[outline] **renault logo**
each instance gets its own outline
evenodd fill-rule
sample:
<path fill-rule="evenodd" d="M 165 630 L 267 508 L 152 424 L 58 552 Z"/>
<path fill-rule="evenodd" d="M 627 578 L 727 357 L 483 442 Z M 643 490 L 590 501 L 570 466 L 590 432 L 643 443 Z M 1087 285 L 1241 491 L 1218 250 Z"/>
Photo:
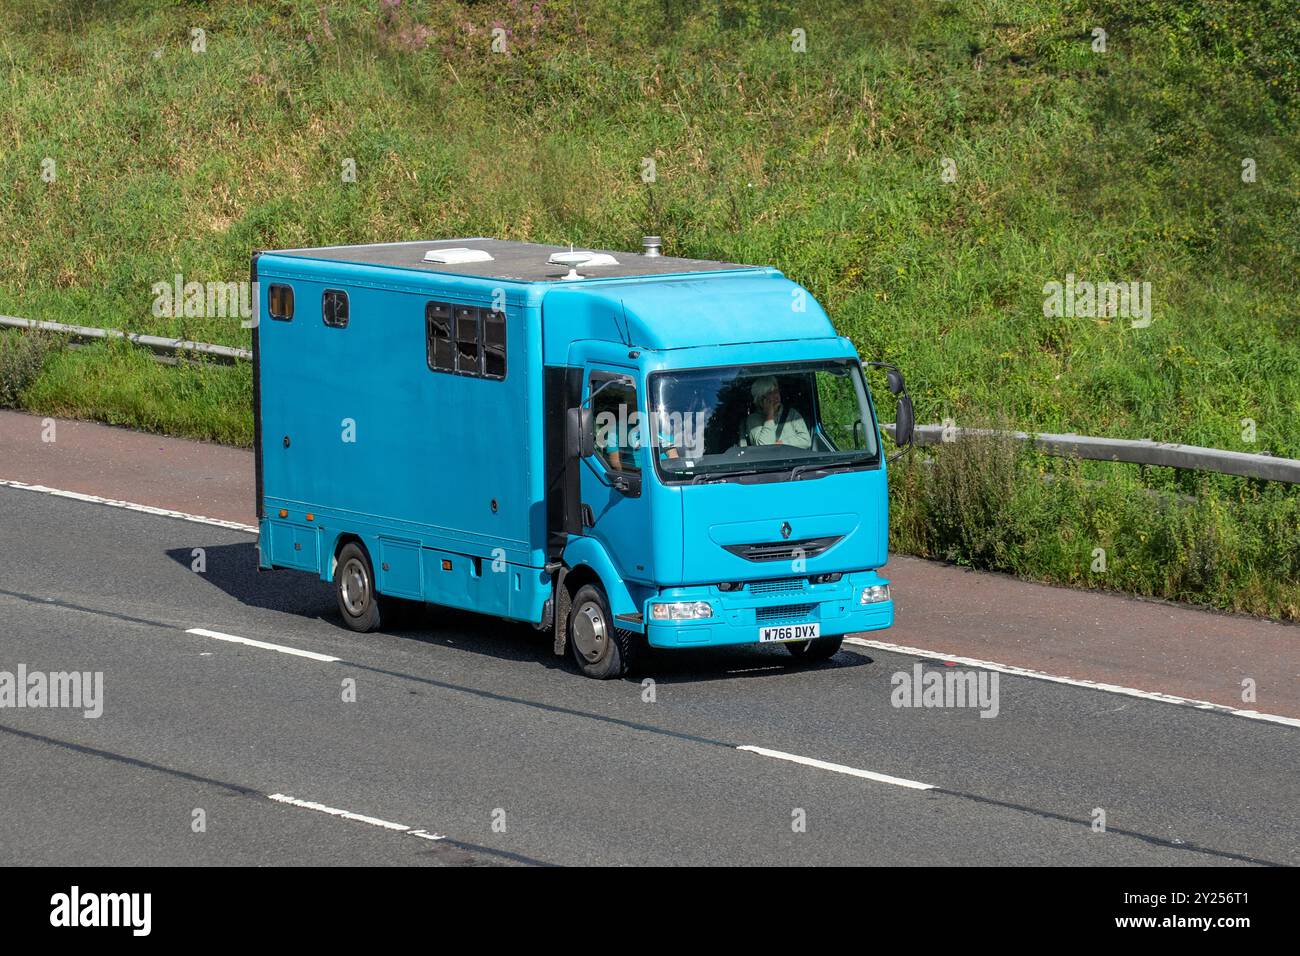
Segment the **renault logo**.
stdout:
<path fill-rule="evenodd" d="M 788 521 L 786 521 L 781 524 L 780 532 L 783 539 L 788 539 L 793 531 Z"/>

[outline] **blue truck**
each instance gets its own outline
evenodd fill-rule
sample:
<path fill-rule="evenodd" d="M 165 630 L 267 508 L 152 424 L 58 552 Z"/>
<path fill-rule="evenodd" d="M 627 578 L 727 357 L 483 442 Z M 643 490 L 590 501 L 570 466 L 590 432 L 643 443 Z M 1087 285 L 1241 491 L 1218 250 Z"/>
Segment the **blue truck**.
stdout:
<path fill-rule="evenodd" d="M 359 632 L 372 631 L 406 601 L 468 609 L 552 630 L 556 654 L 568 653 L 587 676 L 606 679 L 627 673 L 641 647 L 686 648 L 781 642 L 800 660 L 828 659 L 847 633 L 887 628 L 894 619 L 889 583 L 879 572 L 887 561 L 887 461 L 862 361 L 808 292 L 773 268 L 670 257 L 648 236 L 640 253 L 586 250 L 484 238 L 262 251 L 251 260 L 258 306 L 253 338 L 259 567 L 306 570 L 333 584 L 344 624 Z M 896 445 L 910 445 L 913 415 L 901 372 L 882 364 L 897 402 Z"/>

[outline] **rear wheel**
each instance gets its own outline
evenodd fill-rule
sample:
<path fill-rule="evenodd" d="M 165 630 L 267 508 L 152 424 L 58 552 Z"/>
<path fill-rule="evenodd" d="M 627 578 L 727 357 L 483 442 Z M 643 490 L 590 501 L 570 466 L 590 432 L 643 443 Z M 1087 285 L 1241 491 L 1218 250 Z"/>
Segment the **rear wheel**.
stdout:
<path fill-rule="evenodd" d="M 838 636 L 818 638 L 807 641 L 786 643 L 785 646 L 789 653 L 801 662 L 813 663 L 828 660 L 840 650 L 843 639 L 842 635 Z"/>
<path fill-rule="evenodd" d="M 567 638 L 573 659 L 585 675 L 598 679 L 621 678 L 631 667 L 635 648 L 636 635 L 614 626 L 606 597 L 599 585 L 588 584 L 581 587 L 573 597 L 568 618 Z"/>
<path fill-rule="evenodd" d="M 379 596 L 375 591 L 373 569 L 368 555 L 363 547 L 356 542 L 348 542 L 339 553 L 334 575 L 334 583 L 339 609 L 347 627 L 358 632 L 373 632 L 381 626 L 382 617 Z"/>

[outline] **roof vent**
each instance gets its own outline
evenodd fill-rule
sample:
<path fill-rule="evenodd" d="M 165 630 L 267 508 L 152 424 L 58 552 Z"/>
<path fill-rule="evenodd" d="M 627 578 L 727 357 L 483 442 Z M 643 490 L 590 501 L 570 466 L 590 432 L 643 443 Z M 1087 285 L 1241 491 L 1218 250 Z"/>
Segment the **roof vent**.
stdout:
<path fill-rule="evenodd" d="M 460 264 L 493 261 L 493 257 L 485 250 L 462 247 L 438 249 L 427 251 L 423 257 L 424 261 L 442 264 Z"/>
<path fill-rule="evenodd" d="M 549 264 L 560 265 L 568 267 L 570 271 L 563 278 L 567 280 L 574 280 L 584 278 L 576 272 L 579 267 L 603 267 L 620 265 L 615 257 L 607 253 L 571 249 L 571 251 L 554 253 L 547 259 Z"/>
<path fill-rule="evenodd" d="M 659 257 L 661 254 L 661 238 L 658 236 L 644 236 L 642 241 L 643 243 L 643 255 L 647 257 Z"/>
<path fill-rule="evenodd" d="M 570 251 L 552 254 L 548 259 L 548 263 L 568 266 L 569 272 L 561 278 L 565 280 L 576 280 L 584 278 L 577 271 L 577 267 L 586 265 L 591 260 L 591 254 L 587 252 Z"/>

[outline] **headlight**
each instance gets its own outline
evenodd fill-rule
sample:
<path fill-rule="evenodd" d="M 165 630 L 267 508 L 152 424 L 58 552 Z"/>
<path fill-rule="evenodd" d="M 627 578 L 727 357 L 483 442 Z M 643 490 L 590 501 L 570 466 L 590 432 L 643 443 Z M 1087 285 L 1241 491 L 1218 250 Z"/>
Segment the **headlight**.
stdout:
<path fill-rule="evenodd" d="M 864 604 L 878 603 L 890 600 L 890 590 L 888 585 L 878 585 L 874 586 L 864 587 L 861 592 L 859 603 Z"/>
<path fill-rule="evenodd" d="M 712 618 L 712 607 L 708 602 L 698 601 L 687 602 L 657 603 L 652 605 L 651 616 L 653 620 L 682 620 Z"/>

